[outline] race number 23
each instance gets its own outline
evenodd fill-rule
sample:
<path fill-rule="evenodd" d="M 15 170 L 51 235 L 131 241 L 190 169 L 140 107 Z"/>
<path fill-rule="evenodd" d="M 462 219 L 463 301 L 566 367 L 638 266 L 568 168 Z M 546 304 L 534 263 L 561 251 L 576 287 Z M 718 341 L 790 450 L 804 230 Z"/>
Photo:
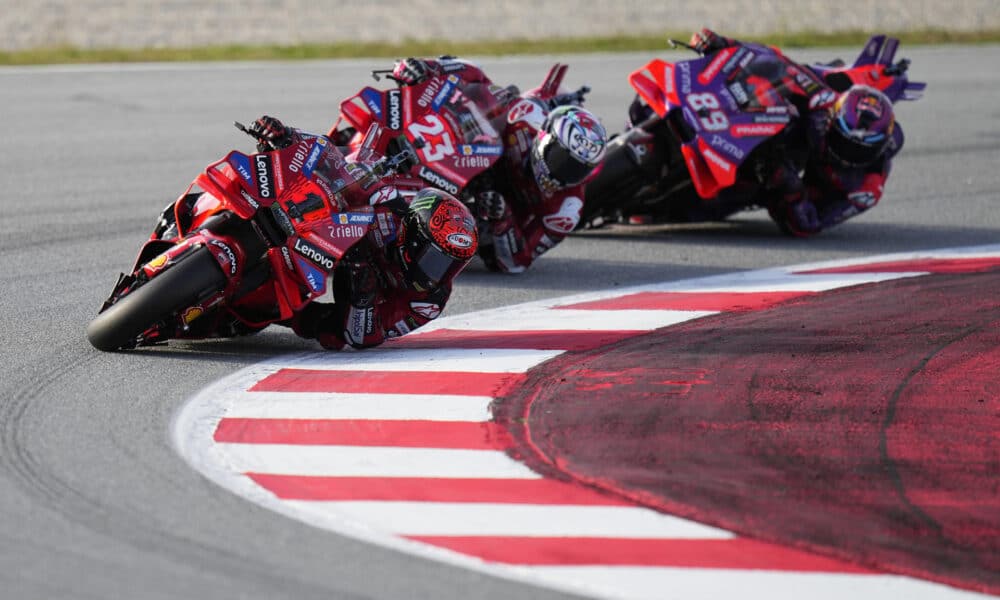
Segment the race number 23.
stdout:
<path fill-rule="evenodd" d="M 708 92 L 691 94 L 687 96 L 687 102 L 692 109 L 699 115 L 699 120 L 704 128 L 709 131 L 719 131 L 728 129 L 729 125 L 728 119 L 722 109 L 718 99 L 713 93 Z"/>
<path fill-rule="evenodd" d="M 409 124 L 408 131 L 416 138 L 424 138 L 425 144 L 420 150 L 426 162 L 435 162 L 455 153 L 455 148 L 450 134 L 439 116 L 432 114 L 423 115 L 422 121 Z"/>

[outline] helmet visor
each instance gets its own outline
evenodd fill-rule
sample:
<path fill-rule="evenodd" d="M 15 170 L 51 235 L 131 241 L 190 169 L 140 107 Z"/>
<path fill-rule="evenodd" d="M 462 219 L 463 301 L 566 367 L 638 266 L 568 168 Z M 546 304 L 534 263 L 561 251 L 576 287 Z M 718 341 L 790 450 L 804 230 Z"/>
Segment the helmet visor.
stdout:
<path fill-rule="evenodd" d="M 467 262 L 450 256 L 433 244 L 427 244 L 411 257 L 410 269 L 412 281 L 425 289 L 431 289 L 443 281 L 449 280 L 459 273 Z"/>
<path fill-rule="evenodd" d="M 542 158 L 548 170 L 548 176 L 564 186 L 573 186 L 582 182 L 593 172 L 594 166 L 582 161 L 574 155 L 566 148 L 556 141 L 551 135 L 542 149 Z"/>
<path fill-rule="evenodd" d="M 863 137 L 850 135 L 843 132 L 847 125 L 836 123 L 827 138 L 829 153 L 846 166 L 861 167 L 870 164 L 880 157 L 885 150 L 889 142 L 888 136 L 883 133 L 873 133 Z"/>

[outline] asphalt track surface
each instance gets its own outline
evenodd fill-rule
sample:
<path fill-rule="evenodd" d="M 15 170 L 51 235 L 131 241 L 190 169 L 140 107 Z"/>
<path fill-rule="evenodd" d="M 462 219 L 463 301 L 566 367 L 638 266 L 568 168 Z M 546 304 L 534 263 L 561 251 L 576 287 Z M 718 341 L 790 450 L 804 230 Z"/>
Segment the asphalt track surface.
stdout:
<path fill-rule="evenodd" d="M 284 64 L 99 67 L 0 70 L 0 100 L 5 120 L 0 158 L 4 171 L 0 205 L 0 277 L 3 281 L 0 357 L 4 365 L 0 406 L 0 597 L 7 598 L 454 598 L 565 597 L 560 594 L 426 560 L 319 531 L 253 505 L 205 480 L 178 457 L 167 437 L 172 418 L 185 399 L 218 378 L 270 356 L 316 348 L 279 329 L 237 342 L 184 344 L 123 354 L 101 354 L 89 347 L 82 331 L 121 270 L 128 267 L 160 208 L 183 191 L 196 172 L 230 148 L 251 146 L 229 123 L 267 112 L 306 129 L 326 130 L 339 100 L 369 81 L 366 70 L 384 65 L 375 60 Z M 903 48 L 913 62 L 912 77 L 930 82 L 925 99 L 898 108 L 908 138 L 882 203 L 870 213 L 812 240 L 783 239 L 762 214 L 748 214 L 726 225 L 628 228 L 589 233 L 571 238 L 521 277 L 498 277 L 475 264 L 462 275 L 446 315 L 585 291 L 829 259 L 997 242 L 1000 147 L 1000 75 L 994 69 L 1000 48 Z M 562 56 L 571 66 L 568 83 L 593 85 L 589 105 L 616 131 L 630 96 L 623 77 L 650 55 Z M 533 86 L 555 57 L 482 60 L 493 79 Z M 853 58 L 854 50 L 791 53 L 806 59 Z"/>

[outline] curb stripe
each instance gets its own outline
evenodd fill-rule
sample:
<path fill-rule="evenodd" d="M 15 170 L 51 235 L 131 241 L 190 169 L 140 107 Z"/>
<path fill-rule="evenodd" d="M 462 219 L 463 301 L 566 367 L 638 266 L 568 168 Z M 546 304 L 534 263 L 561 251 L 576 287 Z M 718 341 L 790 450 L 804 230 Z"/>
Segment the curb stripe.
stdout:
<path fill-rule="evenodd" d="M 493 422 L 458 422 L 371 420 L 268 419 L 223 418 L 214 433 L 215 442 L 266 444 L 423 447 L 427 448 L 488 449 L 504 450 L 514 446 L 506 427 Z"/>
<path fill-rule="evenodd" d="M 796 271 L 797 274 L 871 273 L 911 272 L 918 273 L 967 273 L 984 272 L 1000 266 L 1000 257 L 981 257 L 979 258 L 940 259 L 930 259 L 910 261 L 897 261 L 881 262 L 825 268 L 805 271 Z"/>
<path fill-rule="evenodd" d="M 502 396 L 525 379 L 524 373 L 442 372 L 398 371 L 389 372 L 367 371 L 336 371 L 316 369 L 285 368 L 264 378 L 252 387 L 249 391 L 288 392 L 324 392 L 357 393 L 362 392 L 404 394 L 481 395 Z"/>
<path fill-rule="evenodd" d="M 332 362 L 321 355 L 301 358 L 295 366 L 304 369 L 339 371 L 361 371 L 368 372 L 391 371 L 414 371 L 440 373 L 451 372 L 501 373 L 524 372 L 540 363 L 557 356 L 560 352 L 549 350 L 508 348 L 504 349 L 483 349 L 474 353 L 458 348 L 419 349 L 403 348 L 388 348 L 384 346 L 357 352 L 345 352 L 344 357 Z"/>
<path fill-rule="evenodd" d="M 490 396 L 371 394 L 359 393 L 349 394 L 329 393 L 269 392 L 241 392 L 234 397 L 235 401 L 226 413 L 227 417 L 251 419 L 366 419 L 451 421 L 462 422 L 485 422 L 491 420 L 489 405 L 494 399 Z"/>
<path fill-rule="evenodd" d="M 229 468 L 240 473 L 254 473 L 319 476 L 378 477 L 414 477 L 495 478 L 540 479 L 540 475 L 499 451 L 489 450 L 440 449 L 395 447 L 313 446 L 264 444 L 215 443 Z"/>
<path fill-rule="evenodd" d="M 606 310 L 624 310 L 628 309 L 647 310 L 677 310 L 720 311 L 740 312 L 764 309 L 791 299 L 815 294 L 814 292 L 796 291 L 784 292 L 739 292 L 727 293 L 705 292 L 643 292 L 611 299 L 586 302 L 555 307 L 559 309 Z"/>
<path fill-rule="evenodd" d="M 423 333 L 419 331 L 387 343 L 388 347 L 424 348 L 429 349 L 451 348 L 474 349 L 497 348 L 526 348 L 542 350 L 556 350 L 579 351 L 588 350 L 611 344 L 630 337 L 644 333 L 646 330 L 600 331 L 558 330 L 540 331 L 502 330 L 494 331 L 453 329 L 443 328 Z"/>
<path fill-rule="evenodd" d="M 488 320 L 476 320 L 475 325 L 469 328 L 485 331 L 509 331 L 513 329 L 524 331 L 538 331 L 559 332 L 565 329 L 568 322 L 578 331 L 591 331 L 618 332 L 627 330 L 643 332 L 684 322 L 715 313 L 709 311 L 649 310 L 627 310 L 603 312 L 590 310 L 560 309 L 554 312 L 551 307 L 525 309 Z M 451 324 L 460 324 L 462 320 L 458 319 Z"/>
<path fill-rule="evenodd" d="M 929 582 L 891 575 L 857 574 L 753 570 L 745 569 L 703 569 L 692 567 L 602 566 L 595 565 L 570 566 L 517 566 L 533 576 L 554 581 L 571 582 L 581 589 L 591 591 L 591 597 L 612 600 L 662 600 L 666 598 L 680 600 L 760 599 L 773 600 L 840 600 L 853 599 L 890 600 L 900 599 L 913 600 L 960 600 L 987 599 L 983 596 L 964 592 Z"/>
<path fill-rule="evenodd" d="M 368 501 L 344 502 L 288 501 L 290 505 L 327 517 L 348 518 L 368 523 L 378 523 L 380 528 L 398 535 L 409 537 L 421 536 L 495 538 L 504 543 L 509 539 L 520 538 L 561 539 L 563 544 L 575 545 L 578 540 L 644 541 L 651 538 L 731 540 L 735 535 L 727 531 L 660 513 L 651 509 L 634 506 L 593 506 L 519 504 L 407 502 L 374 502 Z"/>
<path fill-rule="evenodd" d="M 396 501 L 516 503 L 619 506 L 633 506 L 631 502 L 618 499 L 578 485 L 572 485 L 549 479 L 417 478 L 334 477 L 296 476 L 254 473 L 247 473 L 256 483 L 282 499 L 327 501 L 342 500 L 377 500 Z"/>
<path fill-rule="evenodd" d="M 407 538 L 479 557 L 487 561 L 523 565 L 616 565 L 690 567 L 710 569 L 765 569 L 775 571 L 822 572 L 839 573 L 871 573 L 871 571 L 844 562 L 745 538 L 717 539 L 651 539 L 577 538 L 569 540 L 563 537 L 538 538 L 534 537 L 456 536 L 406 536 Z"/>

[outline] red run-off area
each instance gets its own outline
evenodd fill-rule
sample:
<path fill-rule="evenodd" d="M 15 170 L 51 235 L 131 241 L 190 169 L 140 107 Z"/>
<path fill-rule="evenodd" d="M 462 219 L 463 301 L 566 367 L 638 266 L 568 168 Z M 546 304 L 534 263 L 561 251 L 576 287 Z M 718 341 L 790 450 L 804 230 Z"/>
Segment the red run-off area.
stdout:
<path fill-rule="evenodd" d="M 541 581 L 605 598 L 965 598 L 957 588 L 1000 596 L 1000 255 L 915 258 L 783 273 L 773 288 L 738 283 L 729 288 L 653 286 L 601 299 L 519 309 L 482 319 L 449 318 L 374 351 L 321 355 L 259 369 L 206 390 L 177 421 L 178 447 L 191 463 L 223 485 L 285 514 L 334 530 L 352 519 L 367 525 L 371 539 L 410 550 L 427 546 L 486 568 L 513 566 Z"/>
<path fill-rule="evenodd" d="M 729 311 L 587 351 L 569 352 L 533 370 L 522 386 L 504 400 L 503 411 L 537 465 L 644 504 L 759 539 L 810 550 L 872 568 L 897 572 L 1000 595 L 1000 263 L 995 259 L 866 265 L 817 272 L 929 271 L 935 274 L 814 294 L 767 296 L 779 302 L 770 306 L 760 297 L 729 306 Z M 618 309 L 673 306 L 681 295 L 652 293 L 566 308 Z M 726 298 L 704 297 L 705 309 L 726 311 Z M 682 300 L 686 308 L 697 308 L 702 301 Z"/>

